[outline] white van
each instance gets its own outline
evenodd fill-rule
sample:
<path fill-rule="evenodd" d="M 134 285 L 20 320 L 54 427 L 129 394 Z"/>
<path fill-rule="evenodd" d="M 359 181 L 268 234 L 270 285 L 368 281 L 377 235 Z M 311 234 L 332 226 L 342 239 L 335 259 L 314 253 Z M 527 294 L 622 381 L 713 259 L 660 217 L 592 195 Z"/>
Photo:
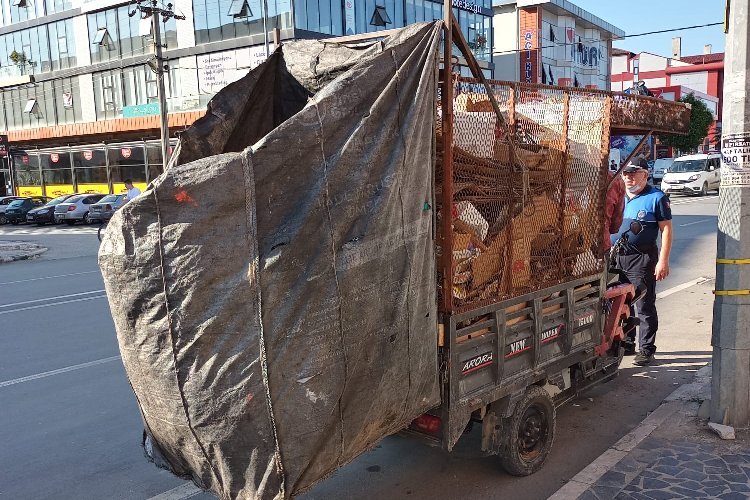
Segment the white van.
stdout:
<path fill-rule="evenodd" d="M 656 160 L 653 166 L 653 181 L 654 185 L 660 185 L 668 169 L 674 161 L 674 158 L 661 158 Z"/>
<path fill-rule="evenodd" d="M 704 195 L 710 190 L 719 190 L 720 180 L 721 155 L 717 153 L 708 153 L 683 156 L 676 159 L 668 169 L 662 181 L 661 186 L 662 191 L 668 194 L 676 193 Z"/>

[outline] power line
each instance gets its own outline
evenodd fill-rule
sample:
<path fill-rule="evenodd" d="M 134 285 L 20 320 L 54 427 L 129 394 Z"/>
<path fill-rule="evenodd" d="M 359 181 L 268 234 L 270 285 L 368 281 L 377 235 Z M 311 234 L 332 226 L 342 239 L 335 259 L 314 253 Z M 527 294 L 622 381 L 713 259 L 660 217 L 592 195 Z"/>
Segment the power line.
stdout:
<path fill-rule="evenodd" d="M 599 42 L 616 41 L 629 38 L 680 31 L 723 25 L 723 22 L 718 22 L 699 25 L 689 26 L 677 28 L 673 28 L 642 33 L 604 38 L 598 40 L 594 39 L 586 39 L 586 41 L 593 42 Z M 575 45 L 580 42 L 565 43 L 565 42 L 558 43 L 553 41 L 554 44 L 535 48 L 530 50 L 538 50 L 550 48 L 555 48 L 561 46 Z M 504 51 L 492 52 L 492 55 L 498 55 L 510 53 L 516 53 L 525 52 L 530 49 L 513 49 Z"/>

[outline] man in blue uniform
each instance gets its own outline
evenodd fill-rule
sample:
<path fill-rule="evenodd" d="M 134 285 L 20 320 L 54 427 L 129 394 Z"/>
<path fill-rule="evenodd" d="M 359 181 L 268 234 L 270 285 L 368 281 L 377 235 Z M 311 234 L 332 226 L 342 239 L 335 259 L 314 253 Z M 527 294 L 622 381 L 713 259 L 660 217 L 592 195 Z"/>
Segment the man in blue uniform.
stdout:
<path fill-rule="evenodd" d="M 631 282 L 639 289 L 645 290 L 645 295 L 638 305 L 638 315 L 640 322 L 638 333 L 639 352 L 634 361 L 634 365 L 645 366 L 652 362 L 656 350 L 655 339 L 658 326 L 658 319 L 656 307 L 656 281 L 665 279 L 669 273 L 669 259 L 672 243 L 672 216 L 668 197 L 660 190 L 648 184 L 648 171 L 644 164 L 635 165 L 631 164 L 623 169 L 622 175 L 626 190 L 623 220 L 618 232 L 610 236 L 613 244 L 630 228 L 631 222 L 639 220 L 643 229 L 637 234 L 628 233 L 628 244 L 622 247 L 617 257 L 617 266 L 625 272 Z M 635 339 L 631 337 L 626 343 L 626 353 L 634 354 Z M 657 246 L 657 240 L 661 232 L 661 250 Z"/>

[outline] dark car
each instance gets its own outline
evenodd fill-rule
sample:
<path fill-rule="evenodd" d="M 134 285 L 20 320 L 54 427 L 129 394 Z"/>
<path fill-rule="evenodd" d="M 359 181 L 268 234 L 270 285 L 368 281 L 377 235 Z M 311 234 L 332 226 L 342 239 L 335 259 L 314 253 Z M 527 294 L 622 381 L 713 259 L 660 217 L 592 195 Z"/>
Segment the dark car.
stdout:
<path fill-rule="evenodd" d="M 103 222 L 108 221 L 116 211 L 126 203 L 126 194 L 110 194 L 90 206 L 89 219 L 92 223 Z"/>
<path fill-rule="evenodd" d="M 55 223 L 54 213 L 55 209 L 55 206 L 75 195 L 73 194 L 66 194 L 53 199 L 45 204 L 43 206 L 31 209 L 26 215 L 26 219 L 27 223 L 34 223 L 41 225 L 48 223 Z"/>
<path fill-rule="evenodd" d="M 19 196 L 4 196 L 0 198 L 0 224 L 6 224 L 8 221 L 5 215 L 5 211 L 10 203 L 15 200 L 23 198 Z"/>
<path fill-rule="evenodd" d="M 32 209 L 43 205 L 49 201 L 49 197 L 28 197 L 15 200 L 11 202 L 5 212 L 5 216 L 10 223 L 14 225 L 26 221 L 26 214 Z"/>

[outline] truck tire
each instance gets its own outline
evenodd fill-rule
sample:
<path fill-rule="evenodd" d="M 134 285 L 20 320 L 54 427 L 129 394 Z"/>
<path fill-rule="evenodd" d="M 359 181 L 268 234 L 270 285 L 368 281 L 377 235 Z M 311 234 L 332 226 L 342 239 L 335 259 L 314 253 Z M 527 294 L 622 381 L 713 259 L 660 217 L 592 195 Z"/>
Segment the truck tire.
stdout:
<path fill-rule="evenodd" d="M 503 419 L 502 432 L 502 438 L 503 443 L 499 457 L 503 468 L 510 474 L 516 476 L 527 476 L 539 470 L 543 465 L 551 450 L 554 439 L 556 415 L 553 401 L 548 392 L 541 387 L 535 385 L 529 387 L 523 397 L 518 402 L 511 416 Z"/>

